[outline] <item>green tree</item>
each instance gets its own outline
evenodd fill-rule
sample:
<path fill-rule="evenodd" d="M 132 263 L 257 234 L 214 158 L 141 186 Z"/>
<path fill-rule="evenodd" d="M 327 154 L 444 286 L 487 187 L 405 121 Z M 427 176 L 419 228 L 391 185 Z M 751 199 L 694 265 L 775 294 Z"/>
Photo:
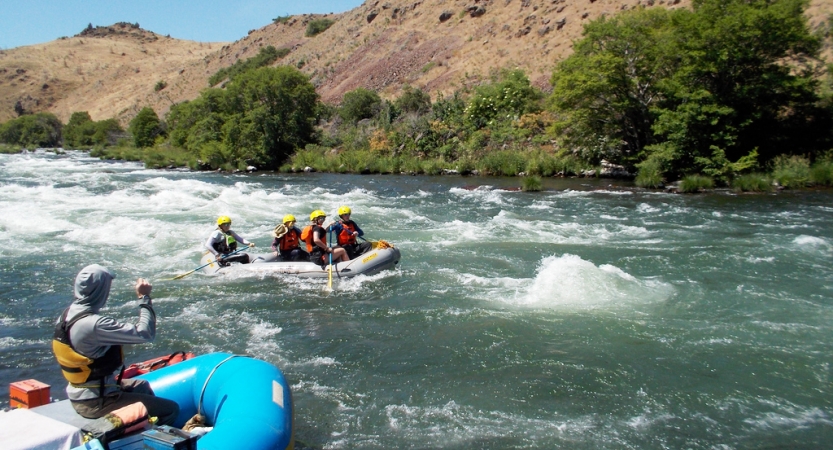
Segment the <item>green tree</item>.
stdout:
<path fill-rule="evenodd" d="M 210 88 L 202 91 L 197 99 L 176 104 L 172 106 L 166 118 L 170 140 L 172 145 L 185 148 L 198 153 L 199 148 L 188 144 L 215 140 L 220 140 L 218 133 L 219 127 L 206 126 L 204 122 L 198 127 L 194 126 L 199 122 L 206 120 L 210 115 L 212 121 L 218 121 L 222 125 L 225 121 L 226 109 L 226 90 Z M 211 136 L 196 136 L 204 130 L 210 132 Z"/>
<path fill-rule="evenodd" d="M 223 89 L 207 89 L 195 100 L 174 105 L 166 118 L 172 144 L 187 149 L 212 167 L 229 166 L 235 167 L 251 164 L 266 168 L 277 168 L 294 150 L 314 141 L 316 136 L 314 126 L 319 109 L 318 97 L 314 87 L 303 73 L 289 66 L 281 66 L 276 68 L 265 67 L 240 73 Z"/>
<path fill-rule="evenodd" d="M 813 153 L 830 145 L 831 124 L 830 109 L 822 106 L 813 74 L 820 41 L 809 32 L 803 14 L 807 0 L 694 0 L 693 10 L 636 10 L 586 25 L 583 39 L 574 46 L 576 53 L 559 64 L 552 78 L 554 91 L 549 104 L 559 119 L 556 125 L 562 147 L 578 150 L 584 159 L 594 162 L 603 159 L 673 175 L 702 172 L 724 181 L 743 170 L 751 170 L 783 151 Z"/>
<path fill-rule="evenodd" d="M 314 142 L 318 95 L 306 75 L 288 65 L 275 68 L 263 68 L 243 74 L 231 82 L 227 88 L 228 102 L 231 111 L 236 113 L 224 127 L 226 146 L 241 151 L 245 150 L 252 155 L 253 163 L 272 168 L 276 168 L 297 149 Z"/>
<path fill-rule="evenodd" d="M 633 165 L 644 147 L 655 142 L 652 126 L 656 116 L 652 111 L 663 98 L 662 82 L 672 74 L 678 65 L 676 45 L 672 37 L 672 18 L 675 13 L 662 8 L 631 10 L 609 19 L 603 18 L 585 26 L 583 38 L 574 45 L 574 54 L 562 61 L 552 75 L 553 93 L 548 102 L 559 118 L 556 129 L 563 147 L 578 150 L 583 158 L 593 163 L 605 159 L 622 164 Z"/>
<path fill-rule="evenodd" d="M 335 22 L 329 19 L 316 19 L 318 20 L 313 20 L 308 23 L 307 28 L 305 34 L 306 37 L 312 37 L 325 31 Z"/>
<path fill-rule="evenodd" d="M 93 145 L 112 145 L 116 143 L 117 138 L 123 131 L 117 120 L 111 118 L 100 121 L 94 122 L 95 132 L 92 137 Z"/>
<path fill-rule="evenodd" d="M 542 98 L 542 94 L 532 86 L 528 78 L 521 69 L 502 71 L 494 82 L 477 88 L 469 101 L 465 111 L 465 121 L 471 128 L 478 129 L 506 120 L 516 120 L 523 114 L 540 110 L 539 100 Z"/>
<path fill-rule="evenodd" d="M 405 85 L 402 94 L 394 102 L 394 106 L 403 112 L 409 113 L 424 114 L 431 111 L 431 100 L 429 95 L 420 89 Z"/>
<path fill-rule="evenodd" d="M 382 105 L 382 101 L 379 95 L 374 91 L 360 87 L 344 94 L 342 102 L 338 112 L 339 116 L 348 124 L 356 124 L 359 120 L 373 118 L 380 109 Z"/>
<path fill-rule="evenodd" d="M 155 111 L 149 107 L 144 107 L 130 123 L 128 130 L 133 137 L 134 146 L 138 148 L 144 148 L 153 147 L 156 137 L 163 133 L 160 125 L 160 121 Z"/>
<path fill-rule="evenodd" d="M 764 162 L 783 152 L 815 152 L 829 147 L 830 123 L 829 111 L 819 107 L 818 84 L 812 73 L 820 47 L 820 40 L 809 32 L 803 12 L 808 4 L 807 0 L 695 0 L 692 11 L 681 11 L 675 17 L 675 41 L 679 43 L 681 60 L 679 68 L 665 83 L 666 101 L 655 111 L 658 115 L 655 129 L 658 140 L 675 155 L 677 171 L 684 172 L 688 168 L 701 171 L 711 161 L 725 157 L 727 164 L 745 157 L 755 150 Z"/>
<path fill-rule="evenodd" d="M 83 111 L 81 112 L 74 112 L 71 116 L 69 121 L 63 129 L 63 145 L 67 148 L 83 148 L 93 145 L 93 136 L 96 132 L 95 124 L 92 120 L 88 112 Z"/>
<path fill-rule="evenodd" d="M 231 79 L 242 73 L 262 67 L 268 66 L 275 62 L 276 60 L 285 56 L 291 51 L 287 48 L 283 48 L 279 50 L 270 45 L 260 49 L 259 53 L 253 57 L 243 60 L 238 60 L 231 66 L 219 70 L 209 78 L 209 86 L 215 86 L 226 79 Z"/>
<path fill-rule="evenodd" d="M 61 140 L 62 124 L 58 118 L 53 114 L 49 113 L 39 113 L 32 115 L 24 115 L 0 125 L 0 143 L 3 143 L 33 148 L 38 147 L 56 147 L 60 146 Z"/>

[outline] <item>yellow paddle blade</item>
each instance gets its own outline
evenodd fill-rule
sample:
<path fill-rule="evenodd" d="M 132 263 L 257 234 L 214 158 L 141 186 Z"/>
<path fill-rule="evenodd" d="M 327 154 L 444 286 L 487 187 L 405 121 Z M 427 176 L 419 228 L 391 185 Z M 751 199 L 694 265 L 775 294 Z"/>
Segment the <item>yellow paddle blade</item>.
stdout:
<path fill-rule="evenodd" d="M 332 289 L 332 273 L 333 267 L 334 266 L 330 265 L 328 267 L 328 284 L 327 288 L 330 292 Z"/>
<path fill-rule="evenodd" d="M 372 250 L 373 249 L 380 249 L 393 248 L 394 246 L 388 242 L 383 240 L 378 240 L 380 241 L 371 241 Z"/>
<path fill-rule="evenodd" d="M 182 279 L 183 278 L 187 276 L 196 271 L 196 269 L 174 277 L 169 279 L 169 281 Z"/>

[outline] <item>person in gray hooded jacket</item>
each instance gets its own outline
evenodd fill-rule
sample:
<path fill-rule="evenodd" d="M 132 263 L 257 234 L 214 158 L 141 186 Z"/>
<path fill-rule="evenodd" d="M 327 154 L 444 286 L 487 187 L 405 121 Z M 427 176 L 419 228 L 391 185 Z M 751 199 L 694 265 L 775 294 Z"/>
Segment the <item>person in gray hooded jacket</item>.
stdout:
<path fill-rule="evenodd" d="M 154 341 L 156 329 L 156 318 L 150 295 L 153 286 L 140 277 L 134 286 L 139 300 L 139 316 L 136 324 L 122 323 L 110 317 L 100 315 L 99 311 L 107 302 L 114 274 L 105 267 L 94 264 L 83 268 L 75 279 L 74 300 L 57 321 L 53 341 L 53 351 L 65 377 L 69 382 L 66 391 L 73 407 L 82 416 L 88 418 L 99 418 L 114 410 L 138 402 L 143 403 L 152 417 L 158 417 L 158 425 L 171 425 L 176 419 L 180 409 L 176 402 L 155 396 L 147 381 L 133 379 L 121 380 L 120 373 L 124 366 L 122 345 L 148 343 Z"/>

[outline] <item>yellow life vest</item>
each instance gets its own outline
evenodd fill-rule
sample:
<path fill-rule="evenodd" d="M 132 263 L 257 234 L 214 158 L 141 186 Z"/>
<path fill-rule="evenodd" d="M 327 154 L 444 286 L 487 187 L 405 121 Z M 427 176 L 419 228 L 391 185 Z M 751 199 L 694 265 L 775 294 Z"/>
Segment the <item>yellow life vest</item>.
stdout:
<path fill-rule="evenodd" d="M 52 349 L 56 359 L 61 368 L 63 376 L 73 385 L 80 385 L 92 380 L 102 380 L 124 365 L 122 345 L 112 345 L 103 356 L 93 359 L 78 353 L 72 346 L 69 336 L 69 329 L 79 320 L 93 314 L 92 312 L 81 313 L 67 323 L 66 318 L 69 308 L 63 314 L 60 321 L 56 325 L 52 343 Z"/>

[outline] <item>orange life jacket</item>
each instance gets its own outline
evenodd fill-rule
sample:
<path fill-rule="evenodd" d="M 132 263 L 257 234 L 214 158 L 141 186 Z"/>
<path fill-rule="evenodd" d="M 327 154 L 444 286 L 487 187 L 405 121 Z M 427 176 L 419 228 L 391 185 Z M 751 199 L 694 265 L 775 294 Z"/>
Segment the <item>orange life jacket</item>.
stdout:
<path fill-rule="evenodd" d="M 338 234 L 337 239 L 338 245 L 356 244 L 356 238 L 353 234 L 356 230 L 355 223 L 351 220 L 346 221 L 341 221 L 342 231 Z"/>
<path fill-rule="evenodd" d="M 302 231 L 300 238 L 306 243 L 307 247 L 307 252 L 312 253 L 314 248 L 316 247 L 314 243 L 314 234 L 316 229 L 321 230 L 321 240 L 326 246 L 327 244 L 326 230 L 318 225 L 307 225 Z"/>
<path fill-rule="evenodd" d="M 284 251 L 292 250 L 299 247 L 300 245 L 299 235 L 296 229 L 294 227 L 289 229 L 286 234 L 282 237 L 279 243 L 279 250 Z"/>

